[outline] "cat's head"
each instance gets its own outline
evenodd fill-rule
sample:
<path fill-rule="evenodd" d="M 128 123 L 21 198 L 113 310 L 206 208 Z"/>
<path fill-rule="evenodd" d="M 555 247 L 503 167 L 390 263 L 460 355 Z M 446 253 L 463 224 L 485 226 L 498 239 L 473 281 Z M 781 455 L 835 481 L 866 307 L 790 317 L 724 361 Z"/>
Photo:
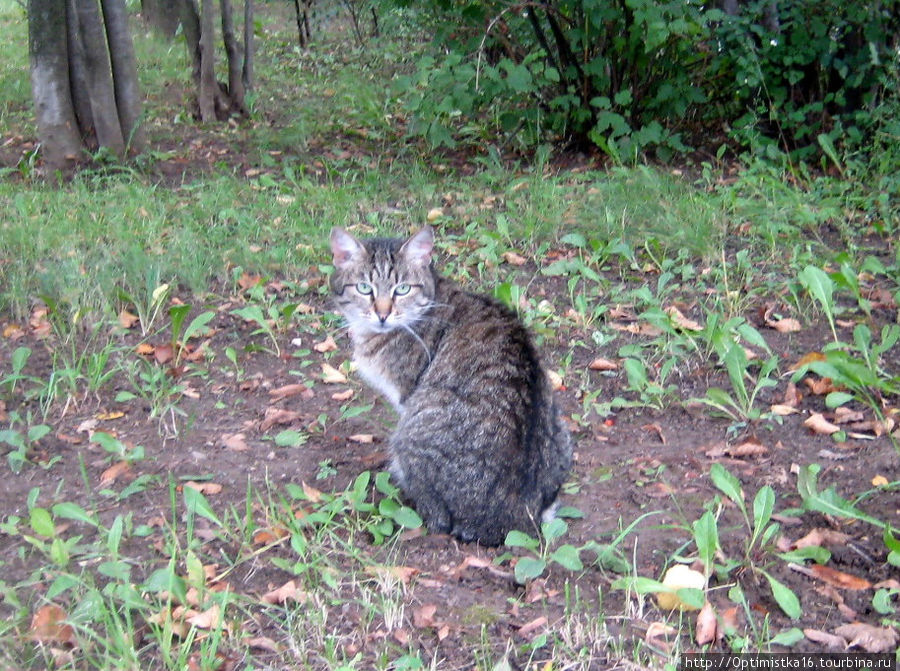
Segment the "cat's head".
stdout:
<path fill-rule="evenodd" d="M 335 269 L 330 279 L 330 283 L 337 307 L 356 333 L 377 333 L 410 326 L 420 319 L 433 303 L 435 284 L 431 263 L 433 245 L 433 230 L 429 227 L 424 228 L 406 240 L 381 238 L 359 240 L 343 229 L 335 227 L 331 233 L 331 247 Z"/>

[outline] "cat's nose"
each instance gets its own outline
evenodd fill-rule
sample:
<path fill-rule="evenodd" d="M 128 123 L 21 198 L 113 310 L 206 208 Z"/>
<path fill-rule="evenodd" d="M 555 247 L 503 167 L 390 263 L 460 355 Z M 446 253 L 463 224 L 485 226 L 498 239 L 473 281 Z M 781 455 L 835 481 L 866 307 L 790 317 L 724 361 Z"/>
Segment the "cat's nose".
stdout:
<path fill-rule="evenodd" d="M 377 297 L 374 302 L 374 310 L 381 323 L 384 323 L 390 315 L 392 308 L 392 301 L 388 298 Z"/>

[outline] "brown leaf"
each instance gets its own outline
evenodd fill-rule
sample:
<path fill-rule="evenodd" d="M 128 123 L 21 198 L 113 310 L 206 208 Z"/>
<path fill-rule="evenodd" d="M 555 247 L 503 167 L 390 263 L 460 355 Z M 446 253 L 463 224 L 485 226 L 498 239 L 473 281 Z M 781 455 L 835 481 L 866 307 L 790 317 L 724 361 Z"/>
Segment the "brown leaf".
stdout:
<path fill-rule="evenodd" d="M 186 618 L 186 622 L 200 629 L 213 629 L 219 626 L 221 619 L 221 612 L 218 604 L 214 604 L 209 609 Z"/>
<path fill-rule="evenodd" d="M 752 456 L 761 456 L 768 453 L 768 448 L 758 442 L 752 440 L 748 440 L 738 445 L 734 446 L 728 448 L 728 454 L 736 458 Z"/>
<path fill-rule="evenodd" d="M 125 329 L 130 329 L 140 322 L 140 318 L 136 315 L 133 314 L 122 308 L 118 316 L 118 322 L 121 327 Z"/>
<path fill-rule="evenodd" d="M 718 625 L 715 610 L 710 602 L 706 602 L 699 612 L 698 615 L 695 628 L 695 640 L 698 645 L 706 645 L 716 640 Z"/>
<path fill-rule="evenodd" d="M 876 589 L 882 589 L 895 590 L 900 591 L 900 581 L 894 578 L 890 578 L 879 582 L 872 586 Z"/>
<path fill-rule="evenodd" d="M 323 492 L 309 485 L 303 480 L 301 484 L 304 494 L 309 502 L 314 503 L 318 503 L 322 501 Z"/>
<path fill-rule="evenodd" d="M 324 340 L 320 342 L 313 345 L 314 350 L 320 353 L 325 353 L 335 351 L 339 348 L 338 347 L 332 336 L 328 335 Z"/>
<path fill-rule="evenodd" d="M 374 434 L 360 434 L 355 434 L 348 436 L 348 440 L 359 443 L 366 444 L 370 444 L 374 442 Z"/>
<path fill-rule="evenodd" d="M 564 389 L 563 378 L 556 372 L 551 370 L 547 370 L 546 373 L 548 378 L 550 382 L 551 387 L 554 391 L 558 391 Z"/>
<path fill-rule="evenodd" d="M 643 430 L 651 433 L 655 433 L 658 437 L 661 443 L 666 446 L 667 442 L 661 426 L 655 423 L 651 424 L 646 424 L 640 427 Z"/>
<path fill-rule="evenodd" d="M 792 366 L 790 370 L 796 370 L 810 363 L 825 361 L 826 357 L 824 353 L 818 351 L 814 351 L 808 353 L 802 357 Z"/>
<path fill-rule="evenodd" d="M 808 568 L 812 575 L 822 581 L 828 584 L 838 588 L 853 590 L 863 590 L 871 588 L 871 583 L 866 579 L 846 573 L 825 565 L 814 564 Z"/>
<path fill-rule="evenodd" d="M 697 322 L 688 318 L 675 306 L 670 306 L 664 309 L 665 311 L 675 325 L 683 330 L 692 331 L 702 331 L 703 327 Z"/>
<path fill-rule="evenodd" d="M 341 402 L 349 400 L 353 397 L 355 393 L 353 389 L 348 389 L 341 392 L 336 392 L 331 395 L 331 399 Z"/>
<path fill-rule="evenodd" d="M 401 582 L 404 586 L 408 585 L 412 577 L 418 574 L 420 570 L 414 567 L 406 566 L 384 566 L 376 565 L 374 566 L 369 566 L 365 568 L 366 573 L 382 578 L 394 578 Z"/>
<path fill-rule="evenodd" d="M 153 356 L 158 364 L 163 365 L 173 360 L 175 355 L 174 347 L 169 342 L 164 344 L 161 344 L 154 347 Z"/>
<path fill-rule="evenodd" d="M 788 382 L 784 395 L 783 404 L 792 407 L 797 407 L 802 399 L 802 394 L 800 394 L 796 386 L 793 382 Z"/>
<path fill-rule="evenodd" d="M 797 407 L 792 405 L 784 404 L 775 404 L 770 406 L 770 410 L 774 415 L 781 416 L 786 416 L 800 412 Z"/>
<path fill-rule="evenodd" d="M 254 637 L 241 641 L 251 648 L 268 651 L 266 652 L 278 653 L 280 649 L 279 645 L 272 639 L 268 637 L 261 636 L 257 637 Z"/>
<path fill-rule="evenodd" d="M 118 419 L 124 416 L 126 414 L 121 411 L 111 411 L 107 412 L 101 412 L 96 414 L 95 418 L 100 421 L 108 421 Z"/>
<path fill-rule="evenodd" d="M 820 413 L 814 413 L 802 423 L 815 433 L 829 435 L 841 430 L 839 427 L 825 419 L 825 417 Z"/>
<path fill-rule="evenodd" d="M 265 432 L 276 425 L 281 425 L 290 424 L 300 418 L 300 413 L 298 412 L 282 408 L 278 408 L 270 406 L 266 408 L 263 419 L 260 425 L 260 431 Z"/>
<path fill-rule="evenodd" d="M 812 394 L 817 395 L 826 395 L 835 391 L 839 391 L 841 388 L 835 385 L 830 377 L 820 378 L 821 379 L 805 378 L 803 381 Z"/>
<path fill-rule="evenodd" d="M 843 625 L 835 629 L 835 633 L 846 640 L 848 648 L 859 648 L 870 653 L 894 653 L 896 649 L 899 636 L 896 630 L 890 627 L 878 627 L 868 624 L 857 622 Z"/>
<path fill-rule="evenodd" d="M 819 630 L 809 628 L 803 630 L 804 635 L 811 641 L 822 644 L 831 649 L 842 650 L 846 649 L 846 640 L 842 637 Z"/>
<path fill-rule="evenodd" d="M 802 328 L 800 322 L 794 318 L 783 318 L 781 319 L 766 319 L 765 325 L 781 333 L 786 333 L 799 332 Z"/>
<path fill-rule="evenodd" d="M 155 348 L 152 344 L 146 343 L 141 343 L 136 346 L 135 351 L 138 355 L 144 356 L 148 356 L 154 353 Z"/>
<path fill-rule="evenodd" d="M 101 473 L 99 482 L 101 486 L 108 486 L 115 482 L 118 478 L 129 474 L 131 467 L 128 461 L 120 461 L 107 468 Z"/>
<path fill-rule="evenodd" d="M 548 599 L 559 594 L 559 590 L 547 589 L 546 584 L 546 579 L 539 578 L 531 581 L 527 586 L 525 592 L 525 599 L 526 603 L 534 603 Z"/>
<path fill-rule="evenodd" d="M 346 384 L 347 380 L 346 376 L 336 368 L 327 363 L 321 364 L 322 372 L 322 380 L 327 384 Z"/>
<path fill-rule="evenodd" d="M 295 580 L 290 580 L 282 586 L 272 590 L 263 595 L 260 600 L 264 603 L 273 604 L 282 604 L 290 600 L 296 601 L 304 604 L 308 597 L 308 594 L 297 586 Z"/>
<path fill-rule="evenodd" d="M 276 542 L 288 536 L 291 533 L 286 529 L 282 527 L 270 527 L 272 528 L 259 529 L 254 532 L 252 542 L 255 545 L 268 545 Z"/>
<path fill-rule="evenodd" d="M 523 625 L 518 629 L 518 633 L 522 636 L 527 638 L 531 634 L 547 626 L 548 620 L 546 616 L 540 616 Z"/>
<path fill-rule="evenodd" d="M 850 540 L 851 536 L 835 530 L 823 528 L 815 528 L 804 536 L 796 541 L 792 544 L 793 548 L 799 549 L 811 546 L 832 546 L 836 545 L 843 546 Z"/>
<path fill-rule="evenodd" d="M 221 438 L 222 443 L 225 448 L 232 451 L 245 451 L 250 449 L 246 442 L 246 436 L 242 433 L 237 433 L 235 434 L 223 434 Z"/>
<path fill-rule="evenodd" d="M 2 336 L 14 341 L 22 338 L 25 334 L 24 328 L 17 324 L 7 324 L 2 331 Z"/>
<path fill-rule="evenodd" d="M 834 424 L 844 424 L 860 422 L 864 419 L 864 415 L 862 411 L 853 410 L 844 406 L 840 406 L 834 410 Z"/>
<path fill-rule="evenodd" d="M 40 643 L 60 645 L 75 645 L 75 633 L 73 627 L 65 622 L 67 615 L 66 611 L 58 605 L 50 603 L 40 607 L 33 615 L 29 631 L 29 637 Z"/>
<path fill-rule="evenodd" d="M 511 265 L 517 266 L 521 266 L 528 262 L 526 258 L 512 251 L 507 251 L 502 254 L 502 257 L 505 262 Z"/>
<path fill-rule="evenodd" d="M 198 482 L 190 480 L 184 483 L 184 487 L 189 487 L 203 494 L 215 495 L 221 492 L 223 488 L 221 484 L 210 482 Z"/>
<path fill-rule="evenodd" d="M 660 644 L 659 638 L 667 638 L 677 633 L 677 630 L 673 626 L 657 621 L 649 623 L 644 637 L 645 641 L 649 643 Z"/>
<path fill-rule="evenodd" d="M 417 608 L 413 609 L 413 625 L 417 628 L 422 629 L 420 628 L 434 627 L 436 623 L 434 617 L 437 610 L 437 605 L 433 604 L 424 604 Z"/>
<path fill-rule="evenodd" d="M 252 274 L 245 271 L 240 276 L 237 281 L 238 286 L 245 291 L 250 289 L 262 283 L 263 279 L 260 275 Z"/>
<path fill-rule="evenodd" d="M 273 403 L 289 397 L 299 395 L 308 401 L 313 395 L 313 391 L 303 384 L 295 383 L 297 384 L 289 384 L 269 391 L 269 395 L 272 397 Z"/>
<path fill-rule="evenodd" d="M 588 368 L 591 370 L 602 371 L 613 371 L 618 370 L 619 367 L 617 363 L 611 360 L 601 357 L 597 357 L 588 364 Z"/>

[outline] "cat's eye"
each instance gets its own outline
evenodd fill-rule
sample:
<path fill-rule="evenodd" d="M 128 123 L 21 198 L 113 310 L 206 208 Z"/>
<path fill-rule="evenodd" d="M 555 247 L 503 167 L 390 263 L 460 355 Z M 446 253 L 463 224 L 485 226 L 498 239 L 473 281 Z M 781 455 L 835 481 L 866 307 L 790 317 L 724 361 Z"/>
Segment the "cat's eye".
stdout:
<path fill-rule="evenodd" d="M 394 287 L 394 294 L 397 296 L 401 296 L 405 295 L 409 293 L 411 289 L 410 285 L 405 283 L 401 283 Z"/>
<path fill-rule="evenodd" d="M 368 283 L 364 282 L 360 282 L 356 284 L 356 289 L 358 293 L 365 295 L 371 295 L 374 291 L 373 287 Z"/>

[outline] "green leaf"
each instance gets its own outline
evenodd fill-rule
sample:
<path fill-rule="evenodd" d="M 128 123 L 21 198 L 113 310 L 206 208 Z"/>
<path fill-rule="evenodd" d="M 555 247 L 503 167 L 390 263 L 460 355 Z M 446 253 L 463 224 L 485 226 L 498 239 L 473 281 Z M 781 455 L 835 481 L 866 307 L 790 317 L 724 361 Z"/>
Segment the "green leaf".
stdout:
<path fill-rule="evenodd" d="M 48 538 L 55 536 L 55 526 L 53 522 L 49 511 L 43 508 L 36 507 L 31 509 L 30 514 L 30 525 L 33 531 L 37 534 Z"/>
<path fill-rule="evenodd" d="M 546 563 L 543 559 L 531 557 L 520 557 L 516 563 L 514 571 L 516 581 L 520 584 L 524 584 L 529 580 L 539 577 L 544 571 L 546 567 Z"/>
<path fill-rule="evenodd" d="M 698 610 L 702 608 L 705 603 L 706 599 L 705 593 L 702 589 L 685 587 L 676 590 L 676 594 L 679 600 L 684 604 Z"/>
<path fill-rule="evenodd" d="M 52 508 L 53 515 L 60 518 L 70 519 L 88 524 L 95 527 L 98 526 L 98 522 L 86 511 L 80 506 L 74 503 L 68 502 L 62 502 L 54 505 Z"/>
<path fill-rule="evenodd" d="M 539 541 L 525 533 L 518 530 L 512 530 L 508 532 L 503 544 L 509 547 L 521 547 L 532 550 L 537 550 L 540 545 Z"/>
<path fill-rule="evenodd" d="M 580 558 L 578 549 L 569 544 L 564 544 L 557 548 L 551 553 L 550 558 L 551 559 L 570 571 L 580 571 L 584 569 L 583 564 Z"/>
<path fill-rule="evenodd" d="M 717 520 L 711 511 L 707 510 L 699 519 L 692 524 L 694 540 L 697 546 L 700 558 L 703 563 L 707 577 L 711 572 L 716 552 L 719 547 L 719 542 L 717 524 Z"/>
<path fill-rule="evenodd" d="M 794 592 L 767 572 L 761 571 L 769 583 L 774 599 L 784 613 L 792 619 L 797 619 L 801 617 L 802 611 L 799 600 Z"/>
<path fill-rule="evenodd" d="M 216 313 L 212 311 L 206 311 L 194 318 L 190 323 L 184 333 L 183 340 L 185 343 L 206 329 L 210 321 L 215 318 Z"/>
<path fill-rule="evenodd" d="M 767 485 L 759 489 L 754 499 L 753 506 L 753 512 L 754 528 L 751 543 L 755 542 L 761 532 L 769 522 L 774 510 L 775 498 L 775 493 L 771 486 Z"/>
<path fill-rule="evenodd" d="M 669 592 L 670 589 L 657 580 L 640 576 L 627 576 L 613 581 L 612 586 L 613 589 L 620 589 L 628 591 L 633 591 L 639 594 L 645 594 L 665 592 Z"/>
<path fill-rule="evenodd" d="M 308 435 L 302 432 L 294 430 L 284 430 L 275 435 L 275 444 L 280 447 L 297 447 L 307 443 Z"/>
<path fill-rule="evenodd" d="M 834 409 L 847 403 L 854 400 L 855 396 L 846 392 L 834 391 L 826 395 L 825 402 L 826 407 L 830 409 Z"/>
<path fill-rule="evenodd" d="M 745 511 L 744 497 L 741 486 L 740 481 L 719 463 L 713 463 L 710 469 L 710 477 L 716 487 L 721 491 L 743 511 Z"/>
<path fill-rule="evenodd" d="M 817 477 L 821 467 L 817 464 L 812 464 L 799 469 L 797 487 L 805 509 L 823 513 L 829 515 L 861 520 L 885 530 L 888 526 L 883 522 L 859 510 L 848 501 L 839 496 L 833 486 L 822 492 L 817 491 Z"/>
<path fill-rule="evenodd" d="M 794 627 L 776 634 L 769 642 L 771 644 L 775 644 L 788 647 L 805 640 L 805 635 L 801 629 Z"/>
<path fill-rule="evenodd" d="M 223 527 L 222 523 L 215 514 L 205 496 L 200 491 L 189 486 L 183 486 L 183 496 L 186 508 L 192 514 L 198 514 L 204 517 L 220 527 Z"/>
<path fill-rule="evenodd" d="M 414 510 L 407 506 L 400 506 L 398 510 L 392 515 L 392 519 L 401 526 L 410 529 L 417 529 L 423 527 L 423 521 L 420 515 Z"/>
<path fill-rule="evenodd" d="M 541 524 L 541 531 L 544 538 L 548 544 L 552 544 L 566 533 L 568 529 L 568 526 L 564 520 L 558 517 L 556 517 L 549 522 Z"/>

